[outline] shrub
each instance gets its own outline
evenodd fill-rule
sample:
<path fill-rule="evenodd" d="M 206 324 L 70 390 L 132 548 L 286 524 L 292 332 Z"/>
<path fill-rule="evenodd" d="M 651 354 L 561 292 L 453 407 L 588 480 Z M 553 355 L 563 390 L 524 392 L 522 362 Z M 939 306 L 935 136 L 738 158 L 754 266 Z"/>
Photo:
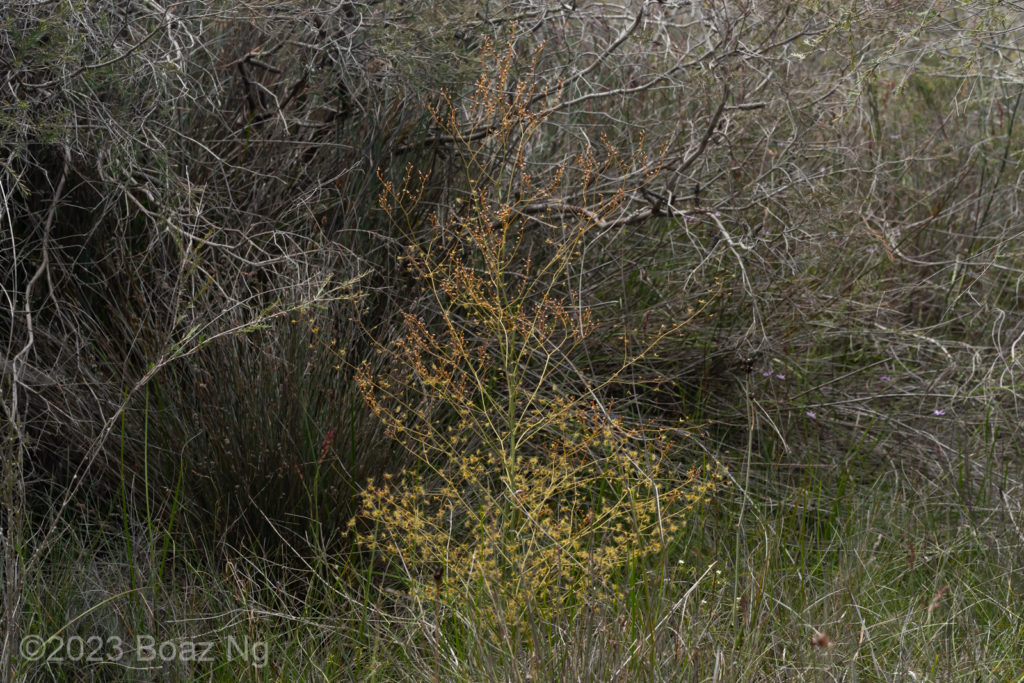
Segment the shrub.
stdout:
<path fill-rule="evenodd" d="M 404 221 L 420 203 L 429 178 L 410 167 L 401 185 L 385 182 L 380 204 L 411 242 L 404 261 L 428 294 L 434 311 L 406 312 L 403 335 L 379 346 L 380 362 L 363 364 L 357 376 L 360 391 L 391 437 L 415 458 L 419 467 L 369 483 L 362 496 L 361 520 L 351 522 L 359 543 L 396 563 L 415 597 L 456 604 L 467 590 L 482 590 L 500 623 L 519 624 L 532 606 L 552 615 L 614 588 L 616 573 L 648 555 L 661 551 L 685 522 L 686 513 L 722 479 L 720 473 L 681 467 L 671 459 L 678 442 L 689 434 L 687 425 L 665 428 L 626 419 L 598 397 L 605 381 L 589 381 L 580 369 L 584 341 L 594 328 L 594 319 L 580 292 L 570 293 L 563 280 L 594 230 L 611 224 L 629 187 L 610 194 L 586 196 L 586 174 L 596 166 L 591 149 L 540 178 L 529 175 L 530 144 L 545 119 L 529 109 L 536 96 L 528 78 L 511 82 L 507 66 L 513 58 L 511 50 L 503 56 L 492 51 L 496 68 L 481 79 L 466 110 L 476 123 L 466 126 L 452 101 L 434 115 L 438 127 L 454 140 L 462 162 L 465 194 L 432 216 L 430 234 L 413 234 Z M 579 205 L 569 207 L 557 198 L 571 181 Z M 636 167 L 647 158 L 616 159 L 614 150 L 605 150 L 616 163 Z M 491 133 L 477 140 L 463 132 L 487 126 Z M 619 365 L 621 373 L 646 352 L 642 350 Z M 654 336 L 678 334 L 686 320 Z"/>

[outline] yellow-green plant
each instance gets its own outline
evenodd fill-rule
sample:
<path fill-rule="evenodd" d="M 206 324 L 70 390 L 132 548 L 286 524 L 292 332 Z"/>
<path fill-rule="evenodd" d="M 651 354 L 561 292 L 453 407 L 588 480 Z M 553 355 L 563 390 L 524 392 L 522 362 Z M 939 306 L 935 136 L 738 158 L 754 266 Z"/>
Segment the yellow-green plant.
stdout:
<path fill-rule="evenodd" d="M 608 226 L 625 201 L 627 186 L 601 196 L 587 193 L 600 164 L 589 150 L 540 178 L 530 176 L 529 149 L 539 141 L 544 117 L 530 110 L 541 98 L 527 80 L 510 78 L 512 55 L 491 52 L 498 69 L 480 79 L 473 97 L 461 111 L 449 98 L 435 119 L 463 163 L 465 193 L 433 212 L 430 235 L 414 234 L 408 228 L 430 185 L 428 176 L 409 169 L 402 184 L 385 182 L 380 204 L 411 242 L 404 260 L 424 288 L 430 312 L 407 312 L 401 337 L 382 345 L 380 363 L 363 365 L 356 377 L 363 396 L 393 438 L 416 456 L 421 468 L 368 483 L 362 496 L 358 541 L 403 567 L 415 596 L 454 604 L 469 590 L 482 589 L 503 623 L 518 623 L 529 605 L 556 612 L 614 588 L 613 576 L 631 562 L 662 550 L 684 523 L 687 512 L 722 479 L 717 473 L 681 467 L 670 458 L 686 425 L 670 431 L 626 420 L 600 399 L 601 380 L 589 379 L 576 367 L 595 324 L 590 310 L 566 280 L 593 231 Z M 627 170 L 649 164 L 640 151 L 625 160 L 606 147 L 602 166 Z M 576 199 L 571 205 L 562 198 L 570 176 Z M 659 335 L 678 334 L 679 328 L 660 330 Z"/>

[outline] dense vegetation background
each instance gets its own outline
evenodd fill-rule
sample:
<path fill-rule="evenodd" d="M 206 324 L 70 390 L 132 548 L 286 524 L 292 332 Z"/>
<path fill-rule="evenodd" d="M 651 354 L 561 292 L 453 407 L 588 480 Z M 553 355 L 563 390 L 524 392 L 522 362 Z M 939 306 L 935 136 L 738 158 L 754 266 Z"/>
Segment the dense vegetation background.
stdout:
<path fill-rule="evenodd" d="M 0 16 L 0 308 L 0 378 L 4 423 L 0 485 L 3 601 L 0 665 L 5 680 L 648 680 L 1021 680 L 1024 668 L 1021 610 L 1024 504 L 1018 376 L 1024 344 L 1022 206 L 1023 7 L 1011 2 L 682 1 L 536 2 L 8 2 Z M 187 661 L 179 644 L 233 637 L 266 644 L 266 660 Z M 167 661 L 109 657 L 109 638 L 178 643 Z M 99 638 L 106 662 L 73 655 L 73 639 Z M 63 661 L 24 651 L 26 636 Z"/>

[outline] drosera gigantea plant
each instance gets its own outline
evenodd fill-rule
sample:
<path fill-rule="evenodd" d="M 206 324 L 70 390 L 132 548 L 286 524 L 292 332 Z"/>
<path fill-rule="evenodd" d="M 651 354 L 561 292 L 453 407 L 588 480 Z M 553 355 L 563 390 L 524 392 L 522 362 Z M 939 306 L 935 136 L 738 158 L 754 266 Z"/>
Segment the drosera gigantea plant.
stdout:
<path fill-rule="evenodd" d="M 413 234 L 410 219 L 427 193 L 429 176 L 408 166 L 400 185 L 382 179 L 381 206 L 410 244 L 403 260 L 421 286 L 431 313 L 406 312 L 401 336 L 379 346 L 379 362 L 363 362 L 356 379 L 364 399 L 392 437 L 413 456 L 419 467 L 366 483 L 359 514 L 349 525 L 359 545 L 391 562 L 415 599 L 465 610 L 482 594 L 490 613 L 476 616 L 500 633 L 523 625 L 529 613 L 549 618 L 568 613 L 603 595 L 620 593 L 614 582 L 631 564 L 664 550 L 685 524 L 688 512 L 724 481 L 721 473 L 710 468 L 682 466 L 672 460 L 689 426 L 659 427 L 623 417 L 599 399 L 600 390 L 703 310 L 658 333 L 615 372 L 598 380 L 588 380 L 577 364 L 596 323 L 582 295 L 563 285 L 592 232 L 610 225 L 632 187 L 601 195 L 586 196 L 599 164 L 590 150 L 538 177 L 530 176 L 530 148 L 540 134 L 545 117 L 531 112 L 536 90 L 525 80 L 510 82 L 511 51 L 503 56 L 491 51 L 499 68 L 481 78 L 468 105 L 461 111 L 446 97 L 446 112 L 433 111 L 436 125 L 454 142 L 466 193 L 432 214 L 429 235 Z M 608 147 L 605 165 L 643 181 L 649 164 L 641 149 L 625 160 Z M 487 136 L 467 135 L 461 117 L 467 110 L 477 121 L 469 130 L 489 129 Z M 558 199 L 571 176 L 573 206 Z"/>

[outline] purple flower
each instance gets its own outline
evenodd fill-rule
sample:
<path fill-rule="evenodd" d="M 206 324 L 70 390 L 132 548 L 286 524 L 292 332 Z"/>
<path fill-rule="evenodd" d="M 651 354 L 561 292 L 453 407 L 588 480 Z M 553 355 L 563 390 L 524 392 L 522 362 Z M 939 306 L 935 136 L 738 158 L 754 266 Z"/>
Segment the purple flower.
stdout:
<path fill-rule="evenodd" d="M 889 135 L 890 139 L 899 139 L 900 137 L 900 135 Z"/>
<path fill-rule="evenodd" d="M 787 377 L 783 374 L 780 373 L 775 375 L 776 378 L 781 380 L 785 380 L 786 378 Z"/>
<path fill-rule="evenodd" d="M 812 419 L 816 419 L 816 413 L 812 411 L 808 411 L 804 414 L 809 418 Z"/>
<path fill-rule="evenodd" d="M 932 411 L 935 416 L 944 416 L 946 413 L 946 411 L 941 409 L 936 409 Z"/>
<path fill-rule="evenodd" d="M 892 377 L 888 375 L 882 375 L 879 379 L 884 382 L 888 382 L 892 380 Z"/>
<path fill-rule="evenodd" d="M 721 213 L 717 211 L 712 214 L 716 217 L 720 217 Z"/>
<path fill-rule="evenodd" d="M 766 371 L 762 373 L 762 376 L 766 377 L 770 377 L 772 374 L 772 372 L 770 371 Z"/>

